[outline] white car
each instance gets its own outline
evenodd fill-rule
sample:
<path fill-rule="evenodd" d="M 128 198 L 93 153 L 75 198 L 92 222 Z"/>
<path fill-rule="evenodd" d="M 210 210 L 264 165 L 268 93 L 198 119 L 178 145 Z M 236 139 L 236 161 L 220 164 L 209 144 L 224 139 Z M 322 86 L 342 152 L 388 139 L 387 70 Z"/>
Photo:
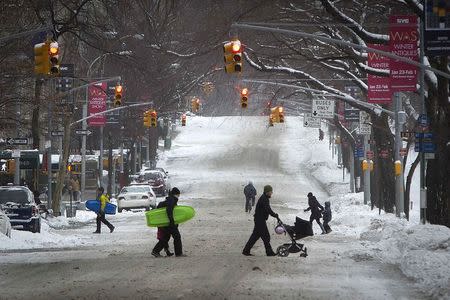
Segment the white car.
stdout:
<path fill-rule="evenodd" d="M 10 221 L 8 216 L 0 209 L 0 233 L 2 233 L 9 237 L 11 237 L 11 230 L 12 230 Z"/>
<path fill-rule="evenodd" d="M 122 188 L 122 189 L 117 197 L 117 205 L 119 214 L 124 209 L 146 208 L 146 211 L 156 207 L 156 198 L 155 194 L 152 189 L 148 184 L 139 185 L 135 184 L 135 185 L 126 186 Z"/>

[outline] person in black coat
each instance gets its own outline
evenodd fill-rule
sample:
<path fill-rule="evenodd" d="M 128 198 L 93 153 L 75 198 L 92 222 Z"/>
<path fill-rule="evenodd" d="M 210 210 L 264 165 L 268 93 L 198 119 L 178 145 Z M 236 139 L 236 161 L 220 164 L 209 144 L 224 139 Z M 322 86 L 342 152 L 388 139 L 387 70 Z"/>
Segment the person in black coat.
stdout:
<path fill-rule="evenodd" d="M 325 232 L 328 234 L 329 233 L 332 231 L 329 225 L 329 221 L 330 222 L 332 218 L 332 214 L 329 201 L 326 201 L 325 204 L 325 208 L 323 212 L 322 211 L 323 220 L 324 224 L 323 224 Z"/>
<path fill-rule="evenodd" d="M 275 256 L 276 254 L 272 249 L 270 242 L 270 235 L 267 226 L 266 222 L 270 214 L 273 217 L 278 219 L 278 214 L 273 212 L 270 206 L 269 200 L 272 195 L 273 191 L 272 187 L 269 185 L 264 186 L 264 193 L 259 199 L 255 208 L 254 221 L 255 226 L 253 231 L 241 254 L 248 256 L 253 256 L 249 252 L 259 238 L 263 240 L 267 256 Z"/>
<path fill-rule="evenodd" d="M 181 235 L 178 229 L 178 225 L 174 221 L 173 212 L 174 208 L 177 204 L 179 196 L 180 196 L 180 192 L 178 188 L 174 187 L 171 191 L 170 195 L 166 199 L 166 207 L 167 215 L 169 219 L 169 226 L 164 227 L 164 238 L 159 240 L 153 249 L 152 254 L 156 257 L 160 257 L 160 251 L 167 245 L 170 238 L 172 236 L 174 243 L 175 256 L 179 257 L 184 256 L 182 249 Z"/>
<path fill-rule="evenodd" d="M 320 221 L 322 214 L 321 214 L 324 209 L 322 205 L 318 202 L 315 196 L 310 192 L 309 192 L 307 196 L 308 196 L 308 203 L 309 207 L 308 208 L 304 210 L 306 212 L 310 210 L 311 210 L 310 222 L 312 226 L 312 224 L 313 220 L 317 220 L 316 221 L 319 225 L 322 231 L 322 234 L 326 233 L 325 232 L 324 228 Z"/>
<path fill-rule="evenodd" d="M 244 187 L 244 193 L 246 200 L 245 207 L 245 211 L 250 213 L 252 208 L 255 204 L 255 197 L 257 194 L 257 192 L 252 183 L 252 181 L 248 181 L 250 182 Z"/>

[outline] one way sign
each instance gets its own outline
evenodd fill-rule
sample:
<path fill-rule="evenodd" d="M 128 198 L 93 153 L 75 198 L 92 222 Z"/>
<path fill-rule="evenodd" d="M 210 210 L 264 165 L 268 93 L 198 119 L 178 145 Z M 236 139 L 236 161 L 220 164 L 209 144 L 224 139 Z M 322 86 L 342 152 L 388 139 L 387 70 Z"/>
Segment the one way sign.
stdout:
<path fill-rule="evenodd" d="M 28 145 L 28 138 L 7 138 L 6 140 L 6 144 L 11 145 Z"/>

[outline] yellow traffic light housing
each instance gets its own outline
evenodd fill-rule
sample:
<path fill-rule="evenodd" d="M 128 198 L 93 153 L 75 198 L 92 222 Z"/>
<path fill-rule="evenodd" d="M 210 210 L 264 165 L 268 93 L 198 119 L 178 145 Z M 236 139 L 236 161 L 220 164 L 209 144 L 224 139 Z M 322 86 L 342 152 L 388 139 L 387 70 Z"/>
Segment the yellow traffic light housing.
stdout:
<path fill-rule="evenodd" d="M 395 176 L 400 176 L 402 173 L 402 162 L 399 160 L 398 160 L 394 162 Z"/>
<path fill-rule="evenodd" d="M 278 107 L 278 119 L 279 123 L 284 123 L 284 111 L 283 107 L 279 106 L 281 107 Z"/>
<path fill-rule="evenodd" d="M 144 127 L 148 127 L 147 128 L 151 127 L 150 112 L 151 111 L 146 111 L 144 112 L 143 121 Z"/>
<path fill-rule="evenodd" d="M 200 109 L 200 99 L 196 98 L 193 98 L 191 102 L 192 112 L 198 112 Z"/>
<path fill-rule="evenodd" d="M 115 88 L 115 94 L 114 107 L 117 107 L 122 105 L 122 97 L 123 89 L 122 85 L 118 84 L 117 84 Z"/>
<path fill-rule="evenodd" d="M 241 108 L 246 109 L 248 106 L 248 90 L 247 88 L 243 88 L 241 91 Z"/>
<path fill-rule="evenodd" d="M 40 43 L 35 45 L 34 48 L 34 62 L 35 60 L 34 73 L 37 74 L 48 75 L 50 72 L 50 62 L 49 57 L 50 41 L 45 41 L 44 43 Z"/>
<path fill-rule="evenodd" d="M 186 116 L 184 113 L 181 118 L 181 124 L 182 126 L 186 126 Z"/>
<path fill-rule="evenodd" d="M 242 72 L 242 46 L 240 41 L 238 40 L 234 40 L 224 44 L 223 48 L 224 52 L 225 72 L 227 73 Z"/>
<path fill-rule="evenodd" d="M 157 114 L 155 110 L 151 111 L 150 112 L 150 127 L 157 127 Z"/>
<path fill-rule="evenodd" d="M 50 64 L 49 70 L 49 74 L 52 75 L 59 75 L 60 73 L 59 51 L 59 46 L 57 42 L 51 42 L 49 46 L 48 54 L 49 58 L 49 66 Z"/>

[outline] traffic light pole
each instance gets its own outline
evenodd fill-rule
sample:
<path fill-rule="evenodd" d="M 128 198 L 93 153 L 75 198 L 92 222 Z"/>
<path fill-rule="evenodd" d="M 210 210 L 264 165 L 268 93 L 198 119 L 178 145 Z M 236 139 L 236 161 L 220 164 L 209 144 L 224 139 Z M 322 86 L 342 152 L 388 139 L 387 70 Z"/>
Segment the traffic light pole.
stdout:
<path fill-rule="evenodd" d="M 426 221 L 427 197 L 425 183 L 425 170 L 426 166 L 425 153 L 421 150 L 418 155 L 420 156 L 420 222 L 425 225 Z M 420 100 L 421 104 L 420 108 L 420 112 L 422 115 L 426 114 L 425 101 L 425 97 L 424 93 L 425 85 L 424 86 L 425 80 L 425 73 L 423 68 L 420 68 L 419 78 L 420 88 Z M 423 36 L 424 32 L 423 27 L 421 24 L 422 20 L 419 17 L 419 24 L 420 35 L 419 33 L 420 39 L 420 55 L 419 59 L 421 64 L 424 64 L 424 43 Z"/>

